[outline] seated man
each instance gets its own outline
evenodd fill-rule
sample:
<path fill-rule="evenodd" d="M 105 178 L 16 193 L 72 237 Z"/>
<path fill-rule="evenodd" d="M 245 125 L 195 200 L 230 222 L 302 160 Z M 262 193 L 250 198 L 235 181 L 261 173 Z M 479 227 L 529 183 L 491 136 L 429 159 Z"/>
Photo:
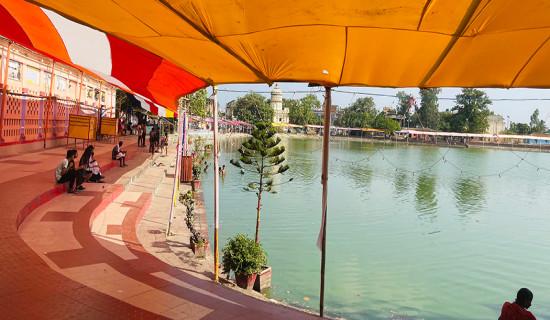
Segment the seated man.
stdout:
<path fill-rule="evenodd" d="M 67 150 L 66 158 L 61 161 L 56 168 L 55 175 L 56 182 L 59 183 L 69 182 L 69 186 L 68 193 L 76 193 L 76 190 L 84 190 L 85 188 L 81 185 L 83 180 L 82 179 L 81 174 L 79 174 L 75 168 L 75 164 L 74 160 L 77 155 L 77 151 L 73 149 L 71 150 Z M 76 188 L 74 188 L 75 182 L 76 184 Z"/>
<path fill-rule="evenodd" d="M 127 166 L 125 163 L 126 151 L 122 151 L 121 146 L 122 148 L 123 142 L 121 141 L 120 140 L 117 146 L 116 144 L 112 151 L 112 159 L 115 160 L 119 160 L 120 162 L 120 167 Z"/>
<path fill-rule="evenodd" d="M 533 314 L 526 310 L 530 307 L 533 298 L 533 294 L 528 288 L 523 288 L 518 291 L 516 299 L 514 303 L 505 302 L 502 308 L 500 317 L 497 319 L 502 320 L 536 320 Z"/>

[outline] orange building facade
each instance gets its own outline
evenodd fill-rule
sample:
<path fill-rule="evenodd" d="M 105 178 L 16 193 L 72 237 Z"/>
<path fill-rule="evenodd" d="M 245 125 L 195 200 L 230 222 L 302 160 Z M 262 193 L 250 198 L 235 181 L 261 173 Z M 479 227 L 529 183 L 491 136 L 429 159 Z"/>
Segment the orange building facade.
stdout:
<path fill-rule="evenodd" d="M 98 117 L 98 112 L 103 117 L 115 117 L 116 105 L 116 87 L 111 85 L 71 67 L 58 62 L 13 43 L 10 45 L 7 40 L 0 40 L 0 50 L 1 56 L 0 71 L 1 95 L 6 91 L 6 96 L 2 97 L 0 146 L 5 145 L 43 140 L 60 139 L 68 135 L 69 114 L 87 115 Z M 10 51 L 8 62 L 8 47 Z"/>

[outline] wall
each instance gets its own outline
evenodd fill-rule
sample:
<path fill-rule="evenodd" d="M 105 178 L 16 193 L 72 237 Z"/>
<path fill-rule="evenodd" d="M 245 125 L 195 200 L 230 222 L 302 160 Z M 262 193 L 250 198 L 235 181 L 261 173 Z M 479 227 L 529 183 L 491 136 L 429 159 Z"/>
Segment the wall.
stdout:
<path fill-rule="evenodd" d="M 44 138 L 53 139 L 67 136 L 69 114 L 88 114 L 96 116 L 100 103 L 105 116 L 115 116 L 116 104 L 116 88 L 78 70 L 56 61 L 52 80 L 52 73 L 53 61 L 49 58 L 36 53 L 15 44 L 11 45 L 8 65 L 7 61 L 8 42 L 0 41 L 1 62 L 0 67 L 0 82 L 3 88 L 5 67 L 9 66 L 6 82 L 6 96 L 3 107 L 2 132 L 3 141 L 0 141 L 0 147 L 10 145 L 16 142 L 21 142 L 39 140 Z"/>

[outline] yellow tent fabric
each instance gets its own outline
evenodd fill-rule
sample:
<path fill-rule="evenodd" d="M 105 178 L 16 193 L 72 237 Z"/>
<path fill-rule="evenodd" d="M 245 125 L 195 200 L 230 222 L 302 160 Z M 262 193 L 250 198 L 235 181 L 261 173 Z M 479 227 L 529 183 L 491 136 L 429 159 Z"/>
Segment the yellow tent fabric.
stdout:
<path fill-rule="evenodd" d="M 29 1 L 54 11 L 70 19 L 100 30 L 141 47 L 176 64 L 185 70 L 211 84 L 288 81 L 311 82 L 329 86 L 436 87 L 550 87 L 550 43 L 550 1 L 516 0 L 372 0 L 368 1 L 350 0 L 289 0 L 269 1 L 247 0 L 105 0 L 84 1 L 64 0 L 35 0 Z"/>

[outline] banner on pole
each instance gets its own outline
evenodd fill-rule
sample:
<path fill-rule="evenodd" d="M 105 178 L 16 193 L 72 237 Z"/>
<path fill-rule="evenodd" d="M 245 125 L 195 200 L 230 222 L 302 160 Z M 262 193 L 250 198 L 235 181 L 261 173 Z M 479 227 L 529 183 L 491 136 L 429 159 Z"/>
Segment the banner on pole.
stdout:
<path fill-rule="evenodd" d="M 101 120 L 101 126 L 100 131 L 102 135 L 108 135 L 117 136 L 118 134 L 118 118 L 114 118 L 102 117 Z"/>

